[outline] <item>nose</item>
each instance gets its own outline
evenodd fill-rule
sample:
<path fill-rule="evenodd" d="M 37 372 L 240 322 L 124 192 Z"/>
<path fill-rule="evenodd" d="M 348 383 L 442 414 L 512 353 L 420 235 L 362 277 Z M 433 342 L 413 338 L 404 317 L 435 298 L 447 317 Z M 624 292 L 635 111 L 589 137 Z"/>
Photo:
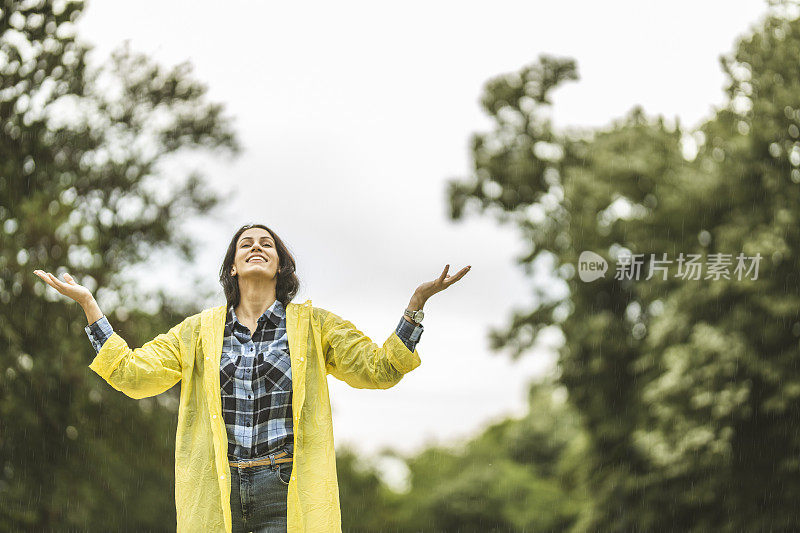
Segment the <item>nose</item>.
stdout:
<path fill-rule="evenodd" d="M 255 245 L 248 255 L 246 256 L 249 257 L 256 254 L 259 254 L 263 256 L 265 256 L 266 255 L 260 247 L 261 246 Z"/>

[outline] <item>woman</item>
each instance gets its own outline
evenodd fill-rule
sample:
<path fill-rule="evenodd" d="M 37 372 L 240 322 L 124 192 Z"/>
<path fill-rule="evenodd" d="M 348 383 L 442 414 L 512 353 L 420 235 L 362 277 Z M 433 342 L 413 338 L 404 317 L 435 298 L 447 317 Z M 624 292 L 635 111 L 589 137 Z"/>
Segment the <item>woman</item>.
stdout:
<path fill-rule="evenodd" d="M 414 292 L 397 329 L 380 347 L 348 321 L 322 308 L 291 302 L 299 287 L 294 260 L 279 236 L 264 225 L 246 225 L 239 229 L 230 242 L 219 276 L 228 304 L 205 309 L 134 350 L 112 328 L 90 292 L 66 273 L 63 281 L 41 270 L 33 271 L 56 290 L 81 304 L 89 323 L 85 329 L 97 353 L 89 367 L 106 380 L 112 387 L 135 399 L 158 395 L 182 381 L 176 438 L 176 489 L 177 531 L 298 531 L 340 532 L 341 524 L 331 413 L 326 376 L 330 374 L 356 388 L 389 388 L 421 363 L 415 346 L 421 334 L 421 310 L 429 298 L 462 278 L 471 266 L 447 277 L 448 265 L 436 280 L 421 284 Z"/>

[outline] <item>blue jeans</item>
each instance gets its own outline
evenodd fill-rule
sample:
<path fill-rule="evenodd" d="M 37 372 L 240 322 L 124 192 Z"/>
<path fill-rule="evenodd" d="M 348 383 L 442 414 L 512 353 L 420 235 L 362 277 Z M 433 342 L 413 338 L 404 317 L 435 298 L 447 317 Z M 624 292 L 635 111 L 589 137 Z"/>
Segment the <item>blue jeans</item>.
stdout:
<path fill-rule="evenodd" d="M 287 529 L 287 493 L 293 462 L 287 462 L 273 465 L 261 465 L 242 468 L 231 467 L 231 495 L 232 533 L 285 533 Z"/>

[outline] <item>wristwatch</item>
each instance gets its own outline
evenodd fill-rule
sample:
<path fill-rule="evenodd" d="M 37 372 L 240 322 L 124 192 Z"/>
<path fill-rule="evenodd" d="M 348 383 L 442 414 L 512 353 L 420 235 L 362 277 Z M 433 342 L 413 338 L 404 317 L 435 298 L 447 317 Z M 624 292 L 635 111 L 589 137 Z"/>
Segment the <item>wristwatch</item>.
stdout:
<path fill-rule="evenodd" d="M 413 311 L 407 309 L 404 311 L 404 315 L 409 317 L 415 324 L 419 325 L 423 319 L 424 315 L 422 309 Z"/>

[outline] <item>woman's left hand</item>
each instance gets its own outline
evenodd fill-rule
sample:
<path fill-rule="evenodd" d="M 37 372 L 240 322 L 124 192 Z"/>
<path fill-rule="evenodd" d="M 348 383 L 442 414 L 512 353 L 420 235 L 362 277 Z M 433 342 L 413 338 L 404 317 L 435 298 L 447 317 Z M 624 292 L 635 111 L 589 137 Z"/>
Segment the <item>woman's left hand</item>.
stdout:
<path fill-rule="evenodd" d="M 409 309 L 416 310 L 421 309 L 425 302 L 433 295 L 444 290 L 459 280 L 471 269 L 471 265 L 466 266 L 453 276 L 448 276 L 449 264 L 447 264 L 442 273 L 437 279 L 421 284 L 416 290 L 409 305 Z"/>

